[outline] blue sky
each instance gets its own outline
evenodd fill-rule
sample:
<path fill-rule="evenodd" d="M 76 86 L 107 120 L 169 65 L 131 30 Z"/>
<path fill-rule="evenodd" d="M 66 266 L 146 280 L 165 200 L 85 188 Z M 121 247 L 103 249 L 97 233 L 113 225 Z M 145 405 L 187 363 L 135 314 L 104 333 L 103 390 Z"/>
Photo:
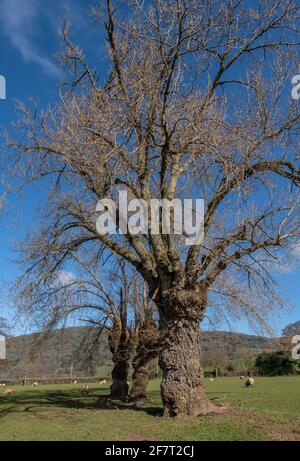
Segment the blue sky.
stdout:
<path fill-rule="evenodd" d="M 57 87 L 61 72 L 56 62 L 55 55 L 60 49 L 60 44 L 58 32 L 64 14 L 68 12 L 71 19 L 73 36 L 88 50 L 97 45 L 97 54 L 101 59 L 101 50 L 103 51 L 104 43 L 100 41 L 96 30 L 92 28 L 87 17 L 88 0 L 71 0 L 47 2 L 46 0 L 0 0 L 0 74 L 5 77 L 7 85 L 7 100 L 0 100 L 0 125 L 8 127 L 15 118 L 14 109 L 16 99 L 26 99 L 29 95 L 38 98 L 43 106 L 55 100 L 57 92 Z M 28 190 L 22 200 L 11 202 L 9 213 L 13 216 L 13 225 L 10 219 L 1 220 L 0 229 L 0 279 L 3 283 L 12 281 L 17 272 L 17 266 L 13 262 L 15 256 L 12 250 L 13 242 L 23 238 L 35 219 L 35 208 L 39 202 L 40 194 L 39 188 L 36 186 Z M 282 284 L 283 293 L 291 302 L 294 307 L 290 312 L 284 313 L 278 318 L 274 319 L 274 327 L 278 334 L 286 324 L 300 319 L 300 251 L 299 258 L 295 254 L 295 260 L 276 277 Z M 246 322 L 240 322 L 232 326 L 235 330 L 249 332 Z M 6 300 L 2 298 L 0 302 L 0 315 L 7 315 Z M 224 323 L 223 329 L 229 329 Z"/>

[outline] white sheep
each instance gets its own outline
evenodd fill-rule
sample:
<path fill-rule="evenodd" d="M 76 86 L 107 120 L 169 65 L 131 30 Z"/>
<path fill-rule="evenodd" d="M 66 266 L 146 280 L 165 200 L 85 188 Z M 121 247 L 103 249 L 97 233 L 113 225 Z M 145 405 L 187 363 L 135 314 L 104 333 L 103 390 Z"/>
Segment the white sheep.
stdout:
<path fill-rule="evenodd" d="M 244 375 L 241 375 L 240 378 L 241 380 L 244 379 Z"/>
<path fill-rule="evenodd" d="M 38 387 L 38 382 L 33 382 L 32 385 L 34 387 Z"/>
<path fill-rule="evenodd" d="M 213 378 L 209 378 L 209 381 L 213 382 L 215 380 Z"/>
<path fill-rule="evenodd" d="M 101 380 L 103 381 L 100 381 L 99 385 L 101 386 L 102 385 L 106 385 L 107 383 L 107 381 L 105 380 Z"/>
<path fill-rule="evenodd" d="M 247 387 L 253 387 L 255 382 L 253 378 L 251 377 L 250 377 L 246 380 L 245 385 Z"/>
<path fill-rule="evenodd" d="M 13 391 L 13 390 L 9 388 L 5 390 L 4 390 L 3 394 L 6 396 L 12 396 L 14 392 Z"/>
<path fill-rule="evenodd" d="M 80 389 L 80 392 L 83 394 L 88 394 L 89 392 L 89 387 L 86 383 L 86 385 L 82 385 Z"/>

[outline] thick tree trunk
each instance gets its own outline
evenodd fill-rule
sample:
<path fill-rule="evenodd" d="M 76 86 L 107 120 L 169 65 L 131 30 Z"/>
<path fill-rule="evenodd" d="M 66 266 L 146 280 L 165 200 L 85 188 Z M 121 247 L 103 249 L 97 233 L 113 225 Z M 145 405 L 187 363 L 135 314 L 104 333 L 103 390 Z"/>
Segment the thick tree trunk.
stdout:
<path fill-rule="evenodd" d="M 128 383 L 128 377 L 129 365 L 128 361 L 116 361 L 113 368 L 112 373 L 112 384 L 110 387 L 110 396 L 117 399 L 121 400 L 125 400 L 127 397 L 129 388 Z"/>
<path fill-rule="evenodd" d="M 138 351 L 133 361 L 133 369 L 134 369 L 132 377 L 132 388 L 130 394 L 130 399 L 135 401 L 147 399 L 146 393 L 148 384 L 150 379 L 150 374 L 153 367 L 155 365 L 157 353 L 156 354 Z"/>
<path fill-rule="evenodd" d="M 128 396 L 128 392 L 129 388 L 128 383 L 128 376 L 130 359 L 132 354 L 133 346 L 133 341 L 129 330 L 125 329 L 121 330 L 116 327 L 110 331 L 108 338 L 109 347 L 112 354 L 112 360 L 114 364 L 111 375 L 112 377 L 112 384 L 110 388 L 110 394 L 113 399 L 125 400 Z"/>
<path fill-rule="evenodd" d="M 209 400 L 205 393 L 203 373 L 200 363 L 200 337 L 199 320 L 188 317 L 176 316 L 174 310 L 171 318 L 162 314 L 161 325 L 161 333 L 162 347 L 160 351 L 159 362 L 163 375 L 161 386 L 161 390 L 164 410 L 164 416 L 169 416 L 173 417 L 182 415 L 195 416 L 207 414 L 215 412 L 216 408 Z"/>
<path fill-rule="evenodd" d="M 139 333 L 139 341 L 134 359 L 132 363 L 134 371 L 132 377 L 133 384 L 130 395 L 130 399 L 136 401 L 146 399 L 146 392 L 150 377 L 151 371 L 158 357 L 159 349 L 158 341 L 159 339 L 159 333 L 156 325 L 152 318 L 147 318 Z"/>
<path fill-rule="evenodd" d="M 120 307 L 119 317 L 114 318 L 113 326 L 108 332 L 108 342 L 110 350 L 112 354 L 112 358 L 114 365 L 112 372 L 112 384 L 110 388 L 110 394 L 111 398 L 122 400 L 127 399 L 129 390 L 128 381 L 129 362 L 133 351 L 133 344 L 134 344 L 132 332 L 127 324 L 128 291 L 126 289 L 123 297 L 123 291 L 121 288 L 120 293 Z"/>
<path fill-rule="evenodd" d="M 157 323 L 154 319 L 154 310 L 153 305 L 151 306 L 148 300 L 146 285 L 144 285 L 144 302 L 143 309 L 144 319 L 142 324 L 138 330 L 138 342 L 135 355 L 132 363 L 133 369 L 132 381 L 133 381 L 132 387 L 130 395 L 130 399 L 135 401 L 147 399 L 146 392 L 150 377 L 151 371 L 158 357 L 159 349 L 159 333 Z"/>

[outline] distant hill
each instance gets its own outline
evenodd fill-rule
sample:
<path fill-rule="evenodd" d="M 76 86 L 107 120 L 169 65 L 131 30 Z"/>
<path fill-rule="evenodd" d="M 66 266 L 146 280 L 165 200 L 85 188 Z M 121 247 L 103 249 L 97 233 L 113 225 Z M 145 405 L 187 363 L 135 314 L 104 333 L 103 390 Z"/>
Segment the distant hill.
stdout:
<path fill-rule="evenodd" d="M 217 331 L 202 331 L 202 350 L 203 358 L 213 350 L 216 346 L 220 349 L 224 349 L 229 359 L 233 359 L 244 354 L 255 355 L 263 350 L 268 351 L 275 349 L 275 339 L 271 339 L 265 337 L 240 333 Z"/>
<path fill-rule="evenodd" d="M 97 367 L 105 365 L 111 358 L 107 345 L 107 341 L 104 333 L 98 338 L 96 330 L 89 327 L 73 327 L 55 331 L 50 334 L 47 338 L 41 341 L 41 335 L 37 333 L 7 338 L 6 345 L 6 352 L 7 360 L 0 362 L 0 377 L 11 379 L 17 379 L 25 377 L 36 377 L 85 376 L 94 375 Z M 94 348 L 92 344 L 98 339 Z"/>
<path fill-rule="evenodd" d="M 45 342 L 38 347 L 33 346 L 39 338 L 39 334 L 33 334 L 7 338 L 7 361 L 0 361 L 0 379 L 18 379 L 42 376 L 43 377 L 90 376 L 90 375 L 107 376 L 110 372 L 112 364 L 110 352 L 108 348 L 106 335 L 102 333 L 97 342 L 97 346 L 93 348 L 93 354 L 91 358 L 89 352 L 95 338 L 96 330 L 90 327 L 74 327 L 52 332 Z M 235 359 L 241 357 L 247 357 L 256 355 L 262 351 L 270 351 L 276 348 L 274 340 L 259 336 L 249 335 L 239 333 L 202 331 L 202 354 L 204 363 L 221 362 Z"/>
<path fill-rule="evenodd" d="M 284 328 L 282 333 L 285 337 L 286 336 L 300 335 L 300 321 L 295 321 L 297 322 L 288 325 Z"/>

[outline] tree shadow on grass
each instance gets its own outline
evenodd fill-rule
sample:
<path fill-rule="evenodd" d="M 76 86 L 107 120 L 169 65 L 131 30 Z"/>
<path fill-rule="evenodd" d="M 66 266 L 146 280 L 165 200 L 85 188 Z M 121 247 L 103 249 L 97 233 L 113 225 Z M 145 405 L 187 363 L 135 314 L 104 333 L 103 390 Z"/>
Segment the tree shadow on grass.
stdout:
<path fill-rule="evenodd" d="M 162 416 L 162 410 L 159 406 L 154 406 L 148 401 L 137 403 L 115 400 L 111 399 L 108 395 L 100 395 L 94 391 L 86 395 L 82 395 L 76 390 L 66 392 L 62 391 L 53 392 L 29 392 L 21 394 L 17 394 L 7 397 L 0 396 L 0 418 L 12 413 L 31 412 L 33 413 L 45 410 L 50 410 L 51 408 L 60 409 L 76 410 L 80 409 L 97 411 L 118 410 L 130 410 L 139 412 L 143 412 L 151 416 Z"/>

